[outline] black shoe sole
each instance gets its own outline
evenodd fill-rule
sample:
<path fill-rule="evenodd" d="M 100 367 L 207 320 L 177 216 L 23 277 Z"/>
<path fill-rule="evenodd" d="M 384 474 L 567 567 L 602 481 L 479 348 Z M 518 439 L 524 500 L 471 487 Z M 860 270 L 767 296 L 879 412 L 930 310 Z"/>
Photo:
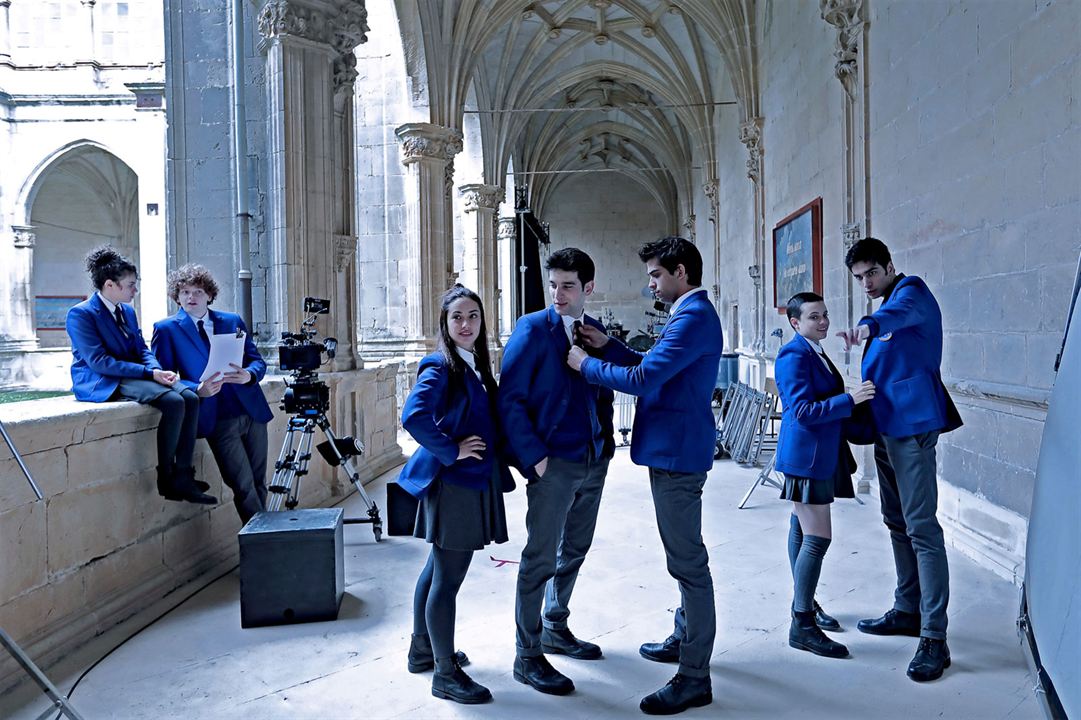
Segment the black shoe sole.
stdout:
<path fill-rule="evenodd" d="M 710 692 L 693 699 L 685 703 L 674 706 L 649 709 L 640 703 L 640 710 L 644 713 L 650 715 L 672 715 L 680 713 L 688 709 L 707 706 L 713 702 L 712 692 Z"/>
<path fill-rule="evenodd" d="M 927 682 L 939 679 L 942 675 L 945 669 L 948 669 L 951 665 L 951 661 L 948 657 L 944 662 L 942 668 L 936 672 L 925 676 L 915 674 L 910 670 L 906 672 L 906 675 L 915 682 Z"/>
<path fill-rule="evenodd" d="M 542 693 L 559 696 L 568 695 L 574 691 L 574 687 L 572 683 L 569 688 L 555 688 L 539 686 L 529 681 L 525 675 L 514 669 L 513 675 L 515 680 L 521 683 L 532 687 Z"/>
<path fill-rule="evenodd" d="M 484 704 L 489 702 L 494 698 L 489 691 L 485 696 L 467 697 L 458 696 L 433 688 L 431 692 L 434 697 L 453 701 L 462 704 L 472 705 L 473 704 Z"/>
<path fill-rule="evenodd" d="M 789 639 L 789 644 L 792 648 L 810 652 L 813 654 L 824 657 L 838 659 L 843 659 L 849 657 L 850 654 L 846 647 L 844 654 L 837 654 L 824 652 L 813 646 Z"/>
<path fill-rule="evenodd" d="M 552 654 L 560 654 L 574 659 L 585 660 L 597 660 L 603 658 L 603 652 L 599 649 L 594 653 L 585 654 L 580 652 L 572 652 L 562 648 L 542 643 L 542 648 L 545 653 Z"/>

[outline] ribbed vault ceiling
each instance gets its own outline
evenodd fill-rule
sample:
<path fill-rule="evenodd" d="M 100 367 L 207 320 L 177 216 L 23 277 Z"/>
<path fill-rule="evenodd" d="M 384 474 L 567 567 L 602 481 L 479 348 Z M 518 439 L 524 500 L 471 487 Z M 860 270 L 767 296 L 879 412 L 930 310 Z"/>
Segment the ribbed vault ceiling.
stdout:
<path fill-rule="evenodd" d="M 673 226 L 692 211 L 693 183 L 714 180 L 716 113 L 739 112 L 742 120 L 755 115 L 751 33 L 747 27 L 753 0 L 399 0 L 399 14 L 415 12 L 421 36 L 433 123 L 460 128 L 467 97 L 475 98 L 484 148 L 484 182 L 500 185 L 512 159 L 517 183 L 529 185 L 532 208 L 542 216 L 545 205 L 562 182 L 583 171 L 620 173 L 645 187 L 664 210 Z M 723 104 L 735 100 L 739 107 Z"/>

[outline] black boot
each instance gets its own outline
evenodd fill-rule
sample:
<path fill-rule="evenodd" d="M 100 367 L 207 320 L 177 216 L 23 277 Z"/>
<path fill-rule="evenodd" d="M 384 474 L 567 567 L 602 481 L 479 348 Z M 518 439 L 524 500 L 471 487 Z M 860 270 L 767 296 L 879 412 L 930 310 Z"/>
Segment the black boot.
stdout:
<path fill-rule="evenodd" d="M 824 657 L 843 658 L 849 655 L 847 647 L 828 638 L 816 623 L 814 611 L 800 612 L 793 611 L 789 634 L 789 645 L 794 648 L 808 651 Z"/>
<path fill-rule="evenodd" d="M 412 634 L 407 660 L 407 668 L 410 673 L 418 673 L 433 669 L 435 665 L 434 655 L 430 641 L 430 637 L 426 634 Z M 469 659 L 463 651 L 457 651 L 454 656 L 460 666 L 465 666 L 469 664 Z"/>
<path fill-rule="evenodd" d="M 825 612 L 816 600 L 813 603 L 816 624 L 823 630 L 836 631 L 841 631 L 840 623 L 834 618 Z"/>
<path fill-rule="evenodd" d="M 175 487 L 174 476 L 174 467 L 171 464 L 167 465 L 158 465 L 156 469 L 157 473 L 157 477 L 156 481 L 158 494 L 167 500 L 176 501 L 182 501 L 183 497 Z"/>
<path fill-rule="evenodd" d="M 651 715 L 671 715 L 680 713 L 689 708 L 706 706 L 712 703 L 711 680 L 709 676 L 703 677 L 691 677 L 678 673 L 666 685 L 659 690 L 643 698 L 640 703 L 641 712 Z"/>
<path fill-rule="evenodd" d="M 907 670 L 908 677 L 917 682 L 925 682 L 937 679 L 943 674 L 944 669 L 949 668 L 951 664 L 950 652 L 944 640 L 921 637 L 917 651 Z"/>
<path fill-rule="evenodd" d="M 198 489 L 195 484 L 194 467 L 181 468 L 176 466 L 173 476 L 173 486 L 180 499 L 197 504 L 215 505 L 219 502 L 216 497 L 207 494 Z"/>
<path fill-rule="evenodd" d="M 454 657 L 435 659 L 435 672 L 432 683 L 432 696 L 442 699 L 446 699 L 465 704 L 479 704 L 491 701 L 492 695 L 488 689 L 472 680 L 462 669 Z"/>

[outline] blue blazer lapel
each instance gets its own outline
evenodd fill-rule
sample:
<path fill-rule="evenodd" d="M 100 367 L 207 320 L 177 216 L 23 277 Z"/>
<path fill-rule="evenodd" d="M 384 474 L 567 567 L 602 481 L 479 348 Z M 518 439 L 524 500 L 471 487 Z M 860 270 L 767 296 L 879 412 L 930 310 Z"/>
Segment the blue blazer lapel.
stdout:
<path fill-rule="evenodd" d="M 567 337 L 562 318 L 555 310 L 553 306 L 548 306 L 548 316 L 549 330 L 556 348 L 569 351 L 570 345 Z"/>
<path fill-rule="evenodd" d="M 837 379 L 819 356 L 817 352 L 806 338 L 797 334 L 802 342 L 803 352 L 809 356 L 809 360 L 817 369 L 818 376 L 822 379 L 823 386 L 830 389 L 835 389 L 837 384 Z M 840 386 L 843 390 L 843 379 Z"/>
<path fill-rule="evenodd" d="M 194 320 L 182 309 L 177 312 L 174 318 L 182 333 L 189 341 L 197 354 L 205 360 L 209 358 L 209 352 L 202 341 L 195 324 Z"/>
<path fill-rule="evenodd" d="M 128 344 L 113 315 L 104 304 L 96 291 L 91 297 L 90 302 L 94 306 L 97 316 L 98 327 L 104 330 L 103 338 L 114 354 L 122 357 L 126 355 Z"/>

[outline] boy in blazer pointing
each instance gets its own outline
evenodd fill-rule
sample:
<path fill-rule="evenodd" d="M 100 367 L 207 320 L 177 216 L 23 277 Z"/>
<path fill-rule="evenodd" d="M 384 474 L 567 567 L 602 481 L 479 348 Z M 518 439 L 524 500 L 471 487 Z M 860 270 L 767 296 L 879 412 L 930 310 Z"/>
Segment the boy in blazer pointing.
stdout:
<path fill-rule="evenodd" d="M 569 603 L 576 579 L 592 541 L 609 461 L 614 453 L 612 391 L 586 381 L 566 366 L 565 357 L 584 325 L 603 335 L 603 325 L 584 313 L 585 303 L 594 290 L 595 265 L 589 256 L 577 248 L 566 248 L 553 253 L 546 262 L 552 306 L 520 318 L 505 348 L 499 391 L 499 407 L 510 448 L 527 482 L 527 538 L 519 568 L 516 602 L 516 643 L 515 678 L 545 693 L 561 695 L 574 691 L 573 682 L 549 664 L 543 653 L 557 653 L 584 660 L 600 659 L 602 652 L 598 645 L 576 638 L 568 627 Z"/>
<path fill-rule="evenodd" d="M 701 283 L 703 262 L 697 248 L 684 238 L 670 237 L 646 244 L 638 253 L 649 277 L 649 286 L 659 300 L 672 304 L 669 319 L 654 346 L 645 354 L 639 353 L 595 330 L 583 331 L 584 343 L 601 351 L 601 357 L 589 357 L 582 348 L 572 348 L 566 361 L 588 381 L 638 396 L 632 436 L 631 459 L 635 464 L 648 466 L 658 528 L 665 551 L 669 573 L 678 581 L 682 601 L 675 617 L 675 630 L 664 642 L 641 645 L 640 655 L 656 662 L 679 662 L 678 672 L 666 686 L 641 700 L 640 708 L 648 714 L 672 714 L 712 703 L 709 665 L 716 629 L 713 585 L 701 531 L 702 491 L 715 449 L 715 427 L 711 403 L 723 342 L 720 320 Z"/>
<path fill-rule="evenodd" d="M 234 493 L 234 504 L 243 524 L 256 513 L 265 509 L 267 491 L 265 483 L 268 445 L 267 424 L 272 418 L 272 413 L 259 385 L 266 371 L 266 365 L 239 315 L 208 309 L 218 294 L 218 286 L 209 270 L 201 265 L 187 264 L 170 273 L 167 284 L 170 297 L 181 307 L 175 315 L 154 324 L 151 349 L 164 367 L 177 373 L 181 383 L 195 391 L 199 398 L 199 419 L 197 436 L 206 438 L 225 482 Z M 239 331 L 245 334 L 243 368 L 233 365 L 230 371 L 199 381 L 209 359 L 211 335 L 233 334 Z"/>
<path fill-rule="evenodd" d="M 871 300 L 883 299 L 877 311 L 861 319 L 856 327 L 840 333 L 849 347 L 866 342 L 862 360 L 862 377 L 873 382 L 877 392 L 870 406 L 876 431 L 875 454 L 883 519 L 890 532 L 897 574 L 894 606 L 881 617 L 859 621 L 858 630 L 875 635 L 910 635 L 921 640 L 906 674 L 915 681 L 936 680 L 951 663 L 946 639 L 949 580 L 943 533 L 937 519 L 937 491 L 936 446 L 939 435 L 962 426 L 962 421 L 942 382 L 940 372 L 942 349 L 942 316 L 937 302 L 922 278 L 896 273 L 887 245 L 870 236 L 855 243 L 846 255 L 845 264 Z"/>

